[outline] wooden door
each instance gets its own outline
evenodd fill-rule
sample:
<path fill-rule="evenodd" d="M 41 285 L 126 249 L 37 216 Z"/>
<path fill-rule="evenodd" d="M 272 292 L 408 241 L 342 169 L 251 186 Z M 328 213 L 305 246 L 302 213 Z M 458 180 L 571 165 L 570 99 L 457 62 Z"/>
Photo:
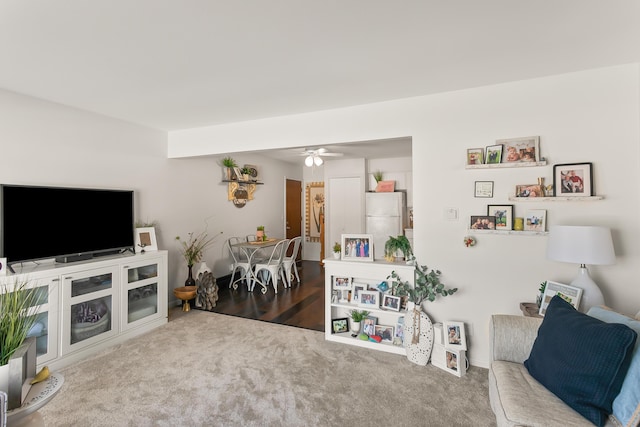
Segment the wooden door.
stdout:
<path fill-rule="evenodd" d="M 301 181 L 286 179 L 286 214 L 285 222 L 286 224 L 286 238 L 289 239 L 303 235 L 302 234 L 302 185 Z M 298 253 L 297 262 L 301 260 L 302 246 Z M 291 255 L 291 252 L 286 255 Z"/>

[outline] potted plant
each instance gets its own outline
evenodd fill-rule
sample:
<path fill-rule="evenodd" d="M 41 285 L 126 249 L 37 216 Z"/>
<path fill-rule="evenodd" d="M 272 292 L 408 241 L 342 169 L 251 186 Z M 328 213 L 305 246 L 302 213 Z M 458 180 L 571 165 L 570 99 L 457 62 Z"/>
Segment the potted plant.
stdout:
<path fill-rule="evenodd" d="M 227 180 L 231 180 L 232 178 L 232 172 L 233 168 L 238 166 L 236 162 L 232 157 L 228 156 L 222 159 L 222 164 L 225 169 L 225 179 Z"/>
<path fill-rule="evenodd" d="M 396 237 L 390 236 L 385 245 L 385 254 L 384 256 L 387 261 L 391 262 L 395 261 L 398 250 L 403 254 L 405 261 L 412 262 L 414 261 L 414 258 L 410 242 L 405 235 L 400 235 Z"/>
<path fill-rule="evenodd" d="M 433 339 L 433 326 L 430 319 L 422 310 L 422 303 L 426 300 L 434 302 L 438 295 L 444 297 L 454 294 L 459 289 L 455 288 L 446 289 L 440 280 L 441 271 L 437 270 L 430 270 L 427 266 L 415 264 L 415 286 L 406 281 L 402 281 L 394 270 L 386 279 L 392 279 L 392 294 L 397 296 L 406 297 L 408 301 L 407 306 L 407 314 L 405 318 L 405 325 L 404 344 L 407 351 L 408 360 L 424 367 L 428 362 L 431 354 Z"/>
<path fill-rule="evenodd" d="M 250 181 L 251 175 L 251 169 L 245 166 L 246 167 L 241 168 L 242 178 L 243 181 Z"/>
<path fill-rule="evenodd" d="M 333 246 L 333 255 L 335 259 L 340 259 L 341 253 L 341 244 L 337 242 L 335 242 Z"/>
<path fill-rule="evenodd" d="M 350 327 L 352 333 L 355 334 L 359 333 L 360 329 L 361 322 L 369 315 L 369 311 L 363 310 L 351 309 L 353 310 L 348 311 L 352 321 Z"/>
<path fill-rule="evenodd" d="M 193 279 L 192 270 L 193 265 L 201 261 L 203 257 L 205 250 L 213 244 L 215 240 L 222 232 L 211 237 L 209 237 L 205 230 L 198 235 L 194 237 L 194 232 L 188 233 L 189 238 L 185 241 L 181 240 L 180 236 L 176 236 L 176 240 L 181 244 L 181 254 L 187 263 L 188 269 L 188 278 L 185 282 L 185 286 L 195 286 L 195 280 Z"/>
<path fill-rule="evenodd" d="M 35 345 L 35 338 L 26 339 L 37 318 L 36 314 L 41 290 L 38 288 L 30 287 L 27 281 L 16 282 L 12 285 L 2 284 L 0 288 L 0 389 L 9 395 L 8 402 L 10 410 L 22 404 L 22 389 L 21 385 L 17 391 L 10 385 L 10 359 L 15 355 L 27 352 L 21 347 Z M 26 369 L 35 371 L 35 364 L 31 369 L 28 365 Z"/>
<path fill-rule="evenodd" d="M 382 171 L 378 170 L 373 173 L 373 177 L 377 183 L 383 180 L 383 175 Z"/>
<path fill-rule="evenodd" d="M 265 227 L 261 225 L 262 226 L 257 226 L 256 237 L 257 240 L 261 240 L 264 241 L 266 236 L 265 235 L 264 230 L 265 232 Z"/>

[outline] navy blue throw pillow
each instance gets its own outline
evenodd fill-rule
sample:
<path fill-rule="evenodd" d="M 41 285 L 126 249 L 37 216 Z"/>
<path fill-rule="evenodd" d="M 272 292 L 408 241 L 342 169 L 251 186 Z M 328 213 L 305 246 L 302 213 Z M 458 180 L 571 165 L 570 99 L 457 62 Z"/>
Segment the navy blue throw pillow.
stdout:
<path fill-rule="evenodd" d="M 580 414 L 598 426 L 604 425 L 608 416 L 612 411 L 612 403 L 620 390 L 631 361 L 631 356 L 638 334 L 626 325 L 604 322 L 577 311 L 559 296 L 554 296 L 550 302 L 528 359 L 524 363 L 530 374 L 534 378 Z"/>

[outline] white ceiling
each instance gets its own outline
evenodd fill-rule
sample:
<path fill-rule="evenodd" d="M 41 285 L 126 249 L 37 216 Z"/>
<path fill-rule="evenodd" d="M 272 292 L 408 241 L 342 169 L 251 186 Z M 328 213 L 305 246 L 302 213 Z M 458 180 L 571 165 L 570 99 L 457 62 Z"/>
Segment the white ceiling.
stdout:
<path fill-rule="evenodd" d="M 405 0 L 237 0 L 0 0 L 0 88 L 107 115 L 159 129 L 171 130 L 300 113 L 460 89 L 640 61 L 640 0 L 566 0 L 544 1 L 504 0 Z"/>

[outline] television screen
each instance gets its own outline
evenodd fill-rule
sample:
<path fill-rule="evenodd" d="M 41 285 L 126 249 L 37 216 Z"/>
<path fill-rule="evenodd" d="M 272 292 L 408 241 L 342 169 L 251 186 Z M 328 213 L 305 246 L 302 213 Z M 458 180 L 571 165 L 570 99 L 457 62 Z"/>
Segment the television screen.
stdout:
<path fill-rule="evenodd" d="M 134 214 L 133 191 L 25 186 L 11 185 L 1 185 L 0 190 L 0 229 L 1 239 L 0 256 L 5 257 L 9 263 L 41 259 L 74 256 L 89 256 L 106 252 L 110 253 L 134 247 Z"/>

